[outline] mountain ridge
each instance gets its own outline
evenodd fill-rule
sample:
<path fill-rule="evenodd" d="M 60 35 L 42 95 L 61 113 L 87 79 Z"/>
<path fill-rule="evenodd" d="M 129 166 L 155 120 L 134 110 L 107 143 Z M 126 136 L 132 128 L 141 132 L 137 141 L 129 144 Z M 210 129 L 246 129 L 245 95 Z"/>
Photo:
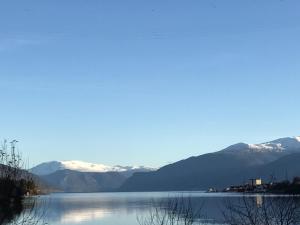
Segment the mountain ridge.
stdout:
<path fill-rule="evenodd" d="M 40 179 L 50 186 L 57 190 L 65 192 L 91 192 L 114 191 L 122 185 L 125 180 L 131 176 L 136 172 L 142 172 L 153 171 L 154 169 L 149 167 L 141 166 L 109 166 L 101 164 L 88 163 L 86 162 L 75 160 L 71 160 L 67 161 L 51 161 L 39 164 L 28 171 L 40 177 Z"/>
<path fill-rule="evenodd" d="M 300 149 L 300 136 L 296 136 L 294 137 L 290 137 L 280 138 L 272 141 L 260 143 L 261 144 L 251 144 L 243 143 L 243 142 L 232 145 L 220 151 L 239 151 L 246 150 L 254 152 L 278 152 L 291 151 L 295 150 Z"/>
<path fill-rule="evenodd" d="M 162 167 L 156 170 L 147 167 L 121 166 L 108 166 L 101 164 L 96 164 L 73 160 L 69 161 L 54 161 L 43 163 L 31 169 L 32 173 L 39 173 L 42 178 L 52 185 L 68 192 L 120 191 L 174 191 L 205 190 L 211 187 L 221 189 L 236 184 L 242 184 L 250 178 L 257 177 L 261 177 L 265 180 L 275 176 L 279 179 L 285 179 L 285 174 L 296 175 L 300 175 L 300 167 L 295 159 L 300 159 L 300 136 L 281 138 L 271 141 L 258 144 L 254 144 L 238 143 L 218 151 L 190 157 Z"/>
<path fill-rule="evenodd" d="M 291 169 L 290 174 L 300 174 L 300 168 L 296 165 L 287 165 L 286 160 L 282 161 L 286 157 L 295 154 L 295 157 L 300 158 L 300 139 L 298 135 L 297 137 L 292 137 L 277 139 L 276 140 L 255 145 L 256 146 L 243 143 L 232 145 L 222 150 L 188 158 L 162 167 L 156 171 L 147 173 L 136 173 L 125 181 L 119 189 L 121 191 L 173 191 L 196 190 L 205 190 L 211 187 L 221 189 L 236 184 L 241 184 L 254 176 L 258 176 L 263 175 L 264 179 L 272 174 L 277 173 L 280 180 L 285 178 L 281 175 L 275 167 L 277 161 L 281 168 Z M 291 160 L 294 157 L 286 158 Z M 295 164 L 295 160 L 291 161 Z M 266 171 L 264 173 L 264 167 Z"/>
<path fill-rule="evenodd" d="M 128 178 L 124 174 L 117 172 L 82 172 L 71 170 L 65 170 L 58 170 L 53 173 L 41 176 L 40 175 L 40 179 L 49 185 L 55 188 L 64 192 L 78 193 L 85 192 L 95 192 L 114 191 L 121 186 L 121 184 Z"/>
<path fill-rule="evenodd" d="M 131 174 L 135 172 L 147 171 L 151 171 L 156 169 L 144 166 L 119 166 L 121 165 L 113 166 L 109 166 L 102 164 L 90 163 L 82 161 L 76 160 L 66 160 L 64 161 L 51 161 L 42 163 L 30 169 L 29 171 L 39 176 L 48 175 L 55 172 L 59 170 L 71 170 L 79 172 L 95 172 L 99 173 L 110 172 L 118 172 L 126 174 Z"/>

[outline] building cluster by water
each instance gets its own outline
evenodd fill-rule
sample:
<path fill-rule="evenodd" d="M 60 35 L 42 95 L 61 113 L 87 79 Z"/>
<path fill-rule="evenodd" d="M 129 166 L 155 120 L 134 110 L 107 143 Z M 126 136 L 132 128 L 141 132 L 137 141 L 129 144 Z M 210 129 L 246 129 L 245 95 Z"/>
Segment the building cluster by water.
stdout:
<path fill-rule="evenodd" d="M 250 182 L 246 183 L 247 184 L 232 186 L 228 187 L 223 191 L 226 192 L 238 192 L 255 193 L 259 193 L 268 192 L 266 191 L 271 188 L 269 187 L 273 184 L 271 183 L 263 183 L 262 179 L 260 178 L 256 178 L 254 179 L 249 179 Z"/>

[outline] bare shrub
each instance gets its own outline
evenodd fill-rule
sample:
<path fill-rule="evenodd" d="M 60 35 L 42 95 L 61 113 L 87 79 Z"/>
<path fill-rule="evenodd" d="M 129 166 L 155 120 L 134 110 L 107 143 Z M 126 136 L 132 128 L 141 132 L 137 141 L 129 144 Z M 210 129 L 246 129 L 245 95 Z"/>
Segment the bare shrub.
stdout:
<path fill-rule="evenodd" d="M 46 224 L 43 220 L 46 211 L 45 204 L 37 205 L 36 198 L 23 198 L 29 194 L 37 194 L 37 187 L 32 175 L 26 171 L 26 166 L 22 158 L 21 153 L 16 150 L 16 145 L 17 141 L 15 140 L 9 143 L 5 140 L 0 148 L 0 224 L 23 225 L 31 225 Z"/>
<path fill-rule="evenodd" d="M 0 224 L 7 225 L 43 225 L 47 224 L 44 220 L 46 212 L 47 212 L 47 206 L 46 202 L 41 202 L 36 200 L 38 199 L 35 198 L 27 198 L 24 200 L 16 200 L 12 202 L 1 202 L 0 207 Z"/>
<path fill-rule="evenodd" d="M 169 199 L 165 202 L 156 203 L 154 202 L 151 207 L 147 216 L 137 218 L 139 224 L 142 225 L 185 225 L 200 224 L 199 219 L 203 217 L 203 215 L 201 215 L 202 205 L 196 209 L 192 205 L 191 198 L 185 198 L 181 197 L 179 198 Z"/>
<path fill-rule="evenodd" d="M 227 200 L 224 204 L 224 208 L 222 211 L 226 224 L 233 225 L 295 225 L 300 224 L 300 202 L 298 197 L 294 196 L 278 196 L 274 197 L 266 196 L 257 196 L 258 198 L 253 197 L 249 196 L 243 196 L 242 198 L 238 198 L 234 200 Z"/>
<path fill-rule="evenodd" d="M 0 199 L 4 199 L 17 198 L 22 198 L 26 193 L 33 194 L 36 192 L 36 186 L 32 176 L 25 170 L 26 168 L 24 161 L 23 161 L 21 153 L 16 150 L 16 145 L 17 141 L 15 140 L 9 143 L 5 140 L 1 146 L 0 151 L 0 188 L 1 192 L 0 195 Z"/>

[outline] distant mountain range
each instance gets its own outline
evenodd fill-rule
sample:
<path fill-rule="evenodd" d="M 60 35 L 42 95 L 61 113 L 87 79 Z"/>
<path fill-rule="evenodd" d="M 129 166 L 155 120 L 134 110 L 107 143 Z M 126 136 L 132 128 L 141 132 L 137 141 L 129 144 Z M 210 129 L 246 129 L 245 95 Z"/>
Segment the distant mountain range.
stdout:
<path fill-rule="evenodd" d="M 127 178 L 129 178 L 133 173 L 138 172 L 147 172 L 155 170 L 152 168 L 141 166 L 106 166 L 108 165 L 90 163 L 79 161 L 52 161 L 48 162 L 42 163 L 30 169 L 29 171 L 34 174 L 39 176 L 41 180 L 54 188 L 66 192 L 90 192 L 109 191 L 113 191 L 119 188 Z"/>
<path fill-rule="evenodd" d="M 122 191 L 166 191 L 205 190 L 211 187 L 222 189 L 232 185 L 242 184 L 246 182 L 251 178 L 261 178 L 265 181 L 280 181 L 286 179 L 291 179 L 295 176 L 300 176 L 300 137 L 290 137 L 278 139 L 273 141 L 258 144 L 252 144 L 240 143 L 232 145 L 220 151 L 201 155 L 196 157 L 192 157 L 164 166 L 157 170 L 148 167 L 114 166 L 108 166 L 100 164 L 95 164 L 78 161 L 54 161 L 40 164 L 29 171 L 39 176 L 44 181 L 54 187 L 63 191 L 72 192 Z"/>
<path fill-rule="evenodd" d="M 109 166 L 101 164 L 90 163 L 81 161 L 71 160 L 73 161 L 53 161 L 42 163 L 30 169 L 30 173 L 31 172 L 37 175 L 48 175 L 57 171 L 62 170 L 71 170 L 81 172 L 92 172 L 96 173 L 115 172 L 123 173 L 129 176 L 133 174 L 131 173 L 138 172 L 142 172 L 154 170 L 153 168 L 141 166 Z"/>
<path fill-rule="evenodd" d="M 184 190 L 206 190 L 207 188 L 214 187 L 220 189 L 227 187 L 231 185 L 242 184 L 246 182 L 251 178 L 262 177 L 264 181 L 290 179 L 295 176 L 300 176 L 300 137 L 291 137 L 289 138 L 283 138 L 260 144 L 252 144 L 238 143 L 218 152 L 206 154 L 182 160 L 172 164 L 167 165 L 155 171 L 145 173 L 143 172 L 135 173 L 123 183 L 119 190 L 122 191 L 161 191 Z"/>

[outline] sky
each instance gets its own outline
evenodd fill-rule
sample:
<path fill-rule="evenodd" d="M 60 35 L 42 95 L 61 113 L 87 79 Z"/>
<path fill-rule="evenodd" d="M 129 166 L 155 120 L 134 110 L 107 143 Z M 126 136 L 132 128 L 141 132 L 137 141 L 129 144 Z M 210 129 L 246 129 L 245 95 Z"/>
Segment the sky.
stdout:
<path fill-rule="evenodd" d="M 151 0 L 128 0 L 124 1 L 108 0 L 28 0 L 24 1 L 4 0 L 0 2 L 0 101 L 1 105 L 0 130 L 0 139 L 18 140 L 18 148 L 31 165 L 53 160 L 79 160 L 110 165 L 142 165 L 158 167 L 189 157 L 219 150 L 237 142 L 258 143 L 283 137 L 300 135 L 299 103 L 300 95 L 300 2 L 296 0 L 200 0 Z"/>

